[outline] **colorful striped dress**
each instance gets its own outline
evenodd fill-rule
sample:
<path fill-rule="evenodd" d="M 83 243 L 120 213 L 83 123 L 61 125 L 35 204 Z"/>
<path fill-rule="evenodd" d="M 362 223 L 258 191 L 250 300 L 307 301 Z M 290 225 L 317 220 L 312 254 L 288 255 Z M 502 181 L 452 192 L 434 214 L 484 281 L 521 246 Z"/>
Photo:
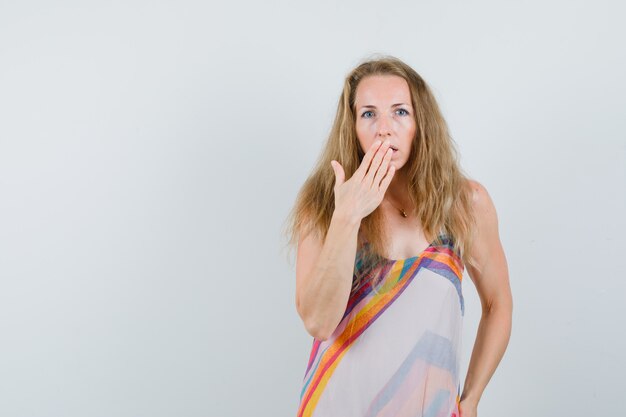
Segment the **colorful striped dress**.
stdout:
<path fill-rule="evenodd" d="M 432 243 L 419 255 L 410 258 L 397 260 L 385 259 L 382 266 L 377 269 L 378 280 L 367 280 L 352 292 L 343 317 L 333 334 L 325 341 L 314 339 L 303 381 L 297 417 L 459 417 L 460 379 L 459 372 L 464 305 L 461 283 L 464 267 L 451 239 L 440 233 L 442 243 Z M 362 267 L 358 250 L 355 265 L 355 271 Z"/>

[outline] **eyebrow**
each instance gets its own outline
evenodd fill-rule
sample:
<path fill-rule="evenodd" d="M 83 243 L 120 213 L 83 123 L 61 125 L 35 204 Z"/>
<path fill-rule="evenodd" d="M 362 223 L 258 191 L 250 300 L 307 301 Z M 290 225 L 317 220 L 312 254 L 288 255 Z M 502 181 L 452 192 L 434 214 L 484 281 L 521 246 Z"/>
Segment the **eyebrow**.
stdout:
<path fill-rule="evenodd" d="M 360 109 L 367 108 L 376 108 L 376 106 L 372 105 L 365 105 L 360 107 L 362 108 Z M 402 105 L 406 105 L 409 106 L 405 103 L 398 103 L 394 104 L 390 107 L 394 107 Z"/>

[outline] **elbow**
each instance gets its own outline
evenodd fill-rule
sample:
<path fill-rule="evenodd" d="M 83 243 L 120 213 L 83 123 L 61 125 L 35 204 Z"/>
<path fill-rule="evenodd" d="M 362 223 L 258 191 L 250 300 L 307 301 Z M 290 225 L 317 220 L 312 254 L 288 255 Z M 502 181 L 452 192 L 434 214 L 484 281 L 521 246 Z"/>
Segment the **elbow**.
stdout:
<path fill-rule="evenodd" d="M 508 296 L 504 296 L 488 302 L 483 305 L 483 315 L 495 316 L 495 315 L 512 319 L 513 309 L 513 302 L 512 297 Z"/>
<path fill-rule="evenodd" d="M 305 326 L 305 327 L 307 331 L 311 336 L 317 340 L 322 341 L 326 341 L 330 336 L 328 332 L 318 326 L 306 325 Z"/>
<path fill-rule="evenodd" d="M 305 311 L 297 301 L 296 303 L 296 307 L 299 315 L 304 325 L 306 331 L 314 338 L 318 340 L 323 341 L 327 340 L 330 336 L 331 332 L 329 332 L 326 326 L 321 325 L 320 321 L 315 317 Z"/>
<path fill-rule="evenodd" d="M 330 336 L 331 332 L 317 320 L 311 318 L 303 317 L 302 319 L 306 330 L 311 336 L 317 340 L 322 341 L 327 340 Z"/>

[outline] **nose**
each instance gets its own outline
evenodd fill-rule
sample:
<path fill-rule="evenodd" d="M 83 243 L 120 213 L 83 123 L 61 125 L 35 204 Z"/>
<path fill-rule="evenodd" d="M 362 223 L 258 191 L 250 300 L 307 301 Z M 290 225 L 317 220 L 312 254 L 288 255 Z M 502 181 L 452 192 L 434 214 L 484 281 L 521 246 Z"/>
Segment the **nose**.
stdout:
<path fill-rule="evenodd" d="M 379 118 L 379 122 L 377 128 L 378 132 L 378 136 L 383 137 L 383 138 L 390 135 L 391 133 L 391 124 L 386 116 L 382 116 Z"/>

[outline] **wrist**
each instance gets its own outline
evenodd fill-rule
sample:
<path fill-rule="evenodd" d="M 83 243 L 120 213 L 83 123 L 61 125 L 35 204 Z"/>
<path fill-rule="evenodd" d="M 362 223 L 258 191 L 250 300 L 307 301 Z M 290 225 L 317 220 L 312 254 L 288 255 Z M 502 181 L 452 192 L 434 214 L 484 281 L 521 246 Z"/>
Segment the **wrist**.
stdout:
<path fill-rule="evenodd" d="M 463 393 L 460 398 L 461 399 L 459 400 L 465 404 L 470 404 L 476 406 L 478 405 L 479 400 L 480 399 L 475 396 L 471 394 L 469 394 Z"/>
<path fill-rule="evenodd" d="M 333 220 L 339 221 L 351 225 L 358 225 L 362 221 L 361 217 L 357 215 L 353 212 L 348 210 L 342 209 L 336 209 L 333 213 Z"/>

